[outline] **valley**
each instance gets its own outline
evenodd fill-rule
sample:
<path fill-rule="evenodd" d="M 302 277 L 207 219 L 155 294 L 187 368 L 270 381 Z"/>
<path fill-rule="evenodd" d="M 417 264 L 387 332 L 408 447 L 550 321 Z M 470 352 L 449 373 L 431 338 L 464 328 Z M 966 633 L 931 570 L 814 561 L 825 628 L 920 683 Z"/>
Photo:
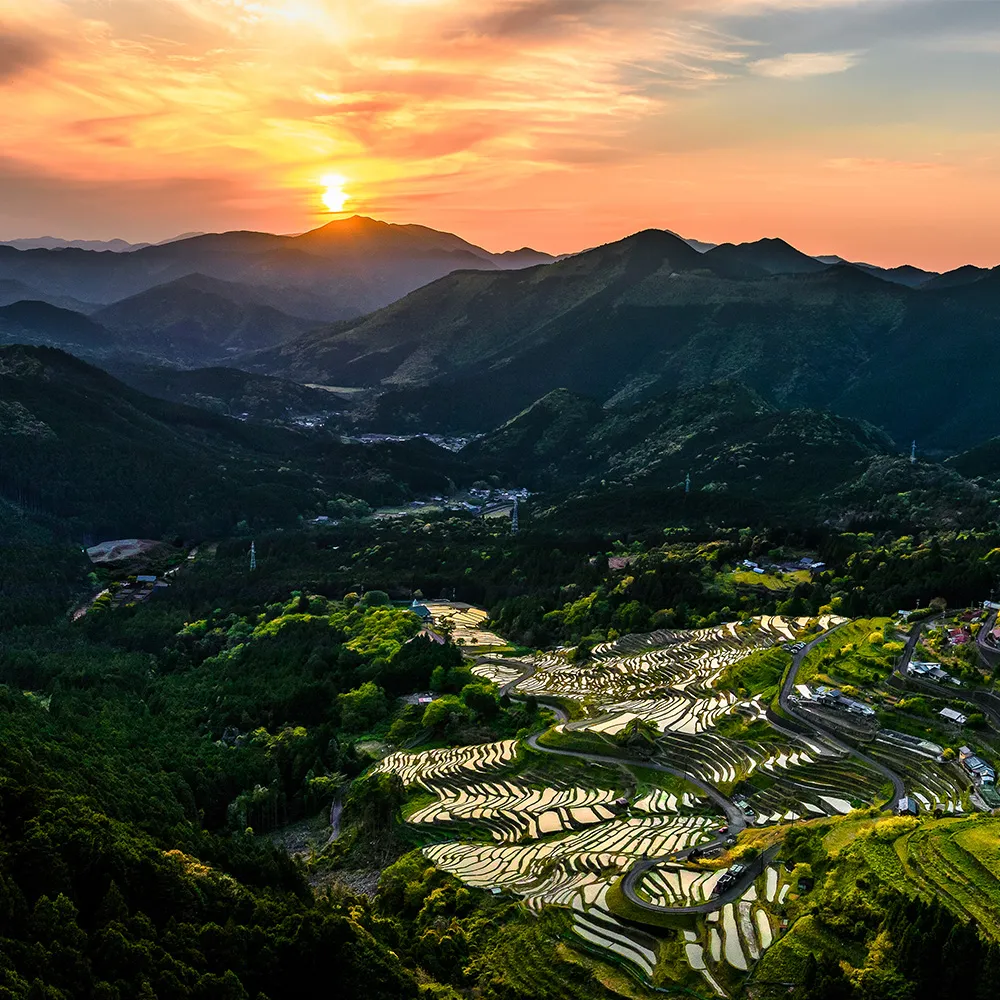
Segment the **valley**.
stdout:
<path fill-rule="evenodd" d="M 780 241 L 698 247 L 658 229 L 572 256 L 494 255 L 435 231 L 348 220 L 296 237 L 224 233 L 124 251 L 38 248 L 0 252 L 4 294 L 39 293 L 0 308 L 0 742 L 4 912 L 0 984 L 13 996 L 73 997 L 81 975 L 95 998 L 301 997 L 333 961 L 356 996 L 495 1000 L 769 996 L 863 1000 L 941 995 L 944 979 L 919 956 L 950 947 L 969 957 L 948 981 L 958 995 L 981 995 L 1000 956 L 996 892 L 1000 531 L 999 423 L 982 393 L 945 398 L 940 331 L 961 328 L 967 357 L 979 356 L 994 325 L 993 273 L 892 272 L 809 257 Z"/>

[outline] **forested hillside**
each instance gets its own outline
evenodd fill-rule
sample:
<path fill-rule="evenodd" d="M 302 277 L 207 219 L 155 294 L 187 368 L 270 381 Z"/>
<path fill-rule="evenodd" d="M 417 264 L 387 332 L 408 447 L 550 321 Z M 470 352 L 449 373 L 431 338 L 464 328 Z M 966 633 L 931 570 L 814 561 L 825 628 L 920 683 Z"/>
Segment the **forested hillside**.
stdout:
<path fill-rule="evenodd" d="M 77 541 L 117 537 L 170 535 L 197 539 L 231 532 L 236 524 L 271 526 L 296 524 L 299 518 L 325 513 L 327 503 L 343 494 L 381 504 L 406 499 L 416 490 L 447 489 L 456 464 L 449 454 L 425 442 L 367 448 L 342 444 L 338 439 L 244 424 L 194 407 L 182 406 L 146 396 L 67 354 L 49 348 L 0 348 L 0 493 L 18 512 L 57 519 Z"/>

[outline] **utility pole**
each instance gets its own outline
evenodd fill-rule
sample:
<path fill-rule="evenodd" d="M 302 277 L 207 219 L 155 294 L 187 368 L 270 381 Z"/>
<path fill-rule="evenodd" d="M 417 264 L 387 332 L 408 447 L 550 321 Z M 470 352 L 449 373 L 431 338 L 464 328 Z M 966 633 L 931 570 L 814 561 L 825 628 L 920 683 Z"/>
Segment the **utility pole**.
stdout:
<path fill-rule="evenodd" d="M 251 571 L 255 570 L 257 565 L 255 549 L 255 543 L 253 540 L 251 544 L 250 555 L 250 569 Z"/>

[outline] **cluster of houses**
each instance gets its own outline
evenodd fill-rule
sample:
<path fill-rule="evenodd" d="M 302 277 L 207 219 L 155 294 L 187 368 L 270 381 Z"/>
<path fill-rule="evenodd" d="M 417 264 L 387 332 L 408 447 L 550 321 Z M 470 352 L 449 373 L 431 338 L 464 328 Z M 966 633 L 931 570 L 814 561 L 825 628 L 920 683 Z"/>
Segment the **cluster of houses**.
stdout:
<path fill-rule="evenodd" d="M 970 625 L 966 624 L 962 626 L 948 629 L 947 633 L 949 643 L 954 646 L 963 645 L 971 641 L 973 637 Z"/>
<path fill-rule="evenodd" d="M 826 568 L 826 563 L 811 559 L 804 555 L 801 559 L 776 563 L 772 562 L 756 562 L 752 559 L 744 559 L 740 565 L 745 569 L 751 570 L 755 573 L 765 573 L 769 570 L 779 570 L 783 573 L 796 573 L 804 569 L 812 573 L 822 573 Z"/>
<path fill-rule="evenodd" d="M 461 511 L 485 515 L 500 510 L 509 510 L 515 503 L 526 500 L 530 495 L 528 490 L 524 488 L 485 489 L 481 488 L 472 488 L 468 490 L 468 499 L 447 498 L 440 495 L 432 496 L 426 499 L 410 501 L 409 508 L 424 508 L 431 504 L 438 505 L 449 511 Z"/>
<path fill-rule="evenodd" d="M 995 769 L 988 763 L 976 754 L 968 746 L 964 746 L 959 749 L 959 761 L 964 770 L 969 774 L 976 786 L 990 785 L 995 785 L 996 775 Z"/>
<path fill-rule="evenodd" d="M 801 696 L 802 701 L 809 702 L 820 707 L 829 708 L 855 715 L 867 717 L 875 716 L 875 710 L 869 705 L 847 696 L 841 690 L 824 686 L 819 686 L 813 691 L 806 685 L 796 685 L 797 690 Z"/>
<path fill-rule="evenodd" d="M 146 601 L 155 593 L 169 587 L 169 582 L 160 579 L 155 575 L 142 574 L 128 580 L 117 586 L 112 585 L 109 591 L 112 606 L 119 606 Z"/>
<path fill-rule="evenodd" d="M 943 683 L 949 683 L 959 687 L 961 682 L 942 668 L 940 663 L 928 661 L 911 661 L 907 672 L 914 676 Z"/>

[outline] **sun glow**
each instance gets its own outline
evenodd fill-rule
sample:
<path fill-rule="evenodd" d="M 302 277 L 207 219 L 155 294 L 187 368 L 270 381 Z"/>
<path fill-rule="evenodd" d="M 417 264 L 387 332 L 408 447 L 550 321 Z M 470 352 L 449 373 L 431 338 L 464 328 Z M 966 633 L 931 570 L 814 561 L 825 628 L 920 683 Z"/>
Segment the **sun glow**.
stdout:
<path fill-rule="evenodd" d="M 347 183 L 346 178 L 338 174 L 329 174 L 320 179 L 325 188 L 322 198 L 323 203 L 330 212 L 337 213 L 342 212 L 349 198 L 343 187 Z"/>

